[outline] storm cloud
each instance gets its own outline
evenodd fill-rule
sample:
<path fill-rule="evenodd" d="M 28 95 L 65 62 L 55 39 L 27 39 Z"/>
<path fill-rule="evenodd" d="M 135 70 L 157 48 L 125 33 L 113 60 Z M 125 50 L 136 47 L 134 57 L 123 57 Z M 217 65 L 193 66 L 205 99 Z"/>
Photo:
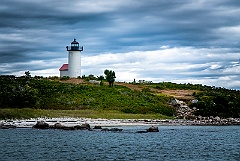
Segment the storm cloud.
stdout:
<path fill-rule="evenodd" d="M 198 83 L 236 89 L 240 89 L 240 65 L 239 67 L 240 51 L 240 4 L 240 0 L 231 0 L 227 1 L 217 0 L 174 0 L 170 1 L 164 0 L 151 0 L 147 1 L 141 0 L 96 0 L 82 1 L 74 0 L 70 1 L 44 0 L 38 2 L 29 0 L 1 0 L 0 5 L 0 74 L 6 74 L 23 75 L 25 71 L 29 70 L 32 75 L 40 75 L 47 76 L 60 75 L 58 70 L 63 63 L 67 63 L 67 54 L 66 47 L 75 37 L 80 44 L 84 46 L 84 50 L 82 53 L 82 74 L 87 75 L 91 74 L 98 75 L 102 75 L 104 69 L 111 69 L 116 72 L 118 81 L 146 80 L 151 80 L 155 82 L 167 81 L 171 81 L 179 83 Z"/>

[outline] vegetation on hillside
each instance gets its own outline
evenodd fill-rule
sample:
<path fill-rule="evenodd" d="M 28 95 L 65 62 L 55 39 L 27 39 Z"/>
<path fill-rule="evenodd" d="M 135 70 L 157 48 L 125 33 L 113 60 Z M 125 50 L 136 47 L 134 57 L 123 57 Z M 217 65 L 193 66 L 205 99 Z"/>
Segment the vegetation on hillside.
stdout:
<path fill-rule="evenodd" d="M 240 91 L 200 85 L 186 84 L 179 84 L 167 82 L 139 84 L 134 82 L 133 86 L 141 86 L 141 88 L 134 90 L 122 85 L 116 85 L 112 88 L 103 84 L 100 85 L 88 83 L 88 81 L 79 84 L 67 83 L 61 83 L 57 77 L 45 78 L 37 76 L 31 77 L 30 73 L 25 73 L 25 76 L 20 77 L 10 76 L 0 76 L 0 109 L 21 109 L 25 108 L 36 109 L 59 110 L 74 110 L 111 111 L 113 110 L 125 113 L 134 114 L 160 114 L 168 116 L 172 116 L 176 113 L 176 109 L 168 104 L 170 99 L 171 101 L 172 96 L 159 93 L 155 93 L 153 89 L 160 91 L 163 90 L 192 90 L 197 91 L 191 94 L 195 98 L 194 102 L 189 101 L 188 104 L 191 108 L 195 107 L 199 110 L 196 110 L 195 115 L 208 116 L 233 117 L 240 117 Z M 85 80 L 95 80 L 108 81 L 102 76 L 96 78 L 92 75 L 82 77 Z"/>
<path fill-rule="evenodd" d="M 169 116 L 173 116 L 175 109 L 168 105 L 168 102 L 170 98 L 169 96 L 157 96 L 146 90 L 141 91 L 133 90 L 123 86 L 114 86 L 114 88 L 105 85 L 79 84 L 65 83 L 61 83 L 57 80 L 53 80 L 40 77 L 29 77 L 25 76 L 21 77 L 9 76 L 0 76 L 0 108 L 24 108 L 47 109 L 53 109 L 72 110 L 76 109 L 81 110 L 81 109 L 102 110 L 116 110 L 124 112 L 124 113 L 141 114 L 157 113 Z"/>
<path fill-rule="evenodd" d="M 224 88 L 218 87 L 212 86 L 214 87 L 198 84 L 179 84 L 168 82 L 162 82 L 164 83 L 160 83 L 149 85 L 152 87 L 158 89 L 164 90 L 175 89 L 192 90 L 196 90 L 199 92 L 194 92 L 193 95 L 194 96 L 196 100 L 194 103 L 190 102 L 189 105 L 191 107 L 195 107 L 198 109 L 195 113 L 195 115 L 208 116 L 230 117 L 240 117 L 240 91 L 238 90 L 232 90 Z"/>

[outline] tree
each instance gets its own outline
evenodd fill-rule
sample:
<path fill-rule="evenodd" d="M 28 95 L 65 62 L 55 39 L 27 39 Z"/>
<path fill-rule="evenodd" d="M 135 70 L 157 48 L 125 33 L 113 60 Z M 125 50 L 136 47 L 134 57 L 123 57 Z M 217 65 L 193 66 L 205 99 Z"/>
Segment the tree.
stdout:
<path fill-rule="evenodd" d="M 109 83 L 109 86 L 112 87 L 114 83 L 116 76 L 115 77 L 115 72 L 111 70 L 106 69 L 104 72 L 106 79 Z"/>
<path fill-rule="evenodd" d="M 30 77 L 31 79 L 31 75 L 29 71 L 26 71 L 25 73 L 25 77 L 29 79 Z"/>
<path fill-rule="evenodd" d="M 102 81 L 100 83 L 101 87 L 103 84 L 104 76 L 100 75 L 102 76 L 98 76 L 97 79 L 98 81 Z"/>
<path fill-rule="evenodd" d="M 104 80 L 104 76 L 100 75 L 102 76 L 97 76 L 97 80 L 102 81 Z"/>

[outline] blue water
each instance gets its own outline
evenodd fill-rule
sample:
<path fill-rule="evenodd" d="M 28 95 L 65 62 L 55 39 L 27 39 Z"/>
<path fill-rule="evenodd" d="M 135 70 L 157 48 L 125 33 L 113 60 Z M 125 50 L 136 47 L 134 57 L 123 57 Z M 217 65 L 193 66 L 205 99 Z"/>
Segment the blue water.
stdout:
<path fill-rule="evenodd" d="M 139 130 L 145 130 L 149 126 L 132 126 L 128 127 L 120 127 L 125 129 L 121 132 L 82 131 L 45 130 L 29 129 L 0 129 L 0 161 L 17 160 L 69 160 L 178 160 L 232 160 L 240 161 L 240 126 L 159 126 L 160 132 L 154 133 L 134 133 Z"/>

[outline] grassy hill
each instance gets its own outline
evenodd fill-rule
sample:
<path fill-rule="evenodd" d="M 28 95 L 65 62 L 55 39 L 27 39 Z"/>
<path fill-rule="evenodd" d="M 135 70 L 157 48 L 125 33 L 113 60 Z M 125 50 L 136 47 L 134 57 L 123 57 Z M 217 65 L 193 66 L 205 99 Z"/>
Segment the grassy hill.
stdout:
<path fill-rule="evenodd" d="M 134 118 L 132 115 L 139 117 L 139 113 L 144 119 L 144 115 L 150 117 L 158 116 L 162 118 L 171 117 L 176 114 L 176 107 L 169 105 L 169 101 L 173 98 L 185 101 L 190 107 L 195 107 L 198 109 L 195 114 L 205 116 L 239 117 L 239 107 L 240 103 L 239 99 L 240 93 L 239 91 L 199 85 L 185 84 L 177 84 L 168 82 L 156 83 L 115 83 L 115 87 L 110 87 L 105 84 L 101 85 L 89 83 L 87 80 L 79 79 L 61 80 L 60 82 L 57 78 L 29 77 L 25 76 L 21 77 L 9 76 L 0 76 L 0 119 L 25 117 L 52 116 L 61 116 L 58 111 L 64 110 L 68 110 L 68 114 L 65 111 L 65 116 L 75 116 L 69 112 L 71 110 L 80 115 L 76 116 L 87 117 L 87 116 L 94 117 L 104 117 L 99 114 L 102 113 L 115 113 L 110 116 L 104 115 L 105 117 L 114 118 L 120 118 L 121 115 L 128 114 L 128 117 Z M 25 110 L 26 115 L 22 114 L 19 114 L 19 109 Z M 198 103 L 192 103 L 192 99 L 197 99 Z M 88 112 L 91 111 L 96 114 L 92 116 Z M 83 114 L 84 109 L 88 114 Z M 32 114 L 34 110 L 36 115 Z M 52 113 L 59 113 L 55 115 Z"/>

